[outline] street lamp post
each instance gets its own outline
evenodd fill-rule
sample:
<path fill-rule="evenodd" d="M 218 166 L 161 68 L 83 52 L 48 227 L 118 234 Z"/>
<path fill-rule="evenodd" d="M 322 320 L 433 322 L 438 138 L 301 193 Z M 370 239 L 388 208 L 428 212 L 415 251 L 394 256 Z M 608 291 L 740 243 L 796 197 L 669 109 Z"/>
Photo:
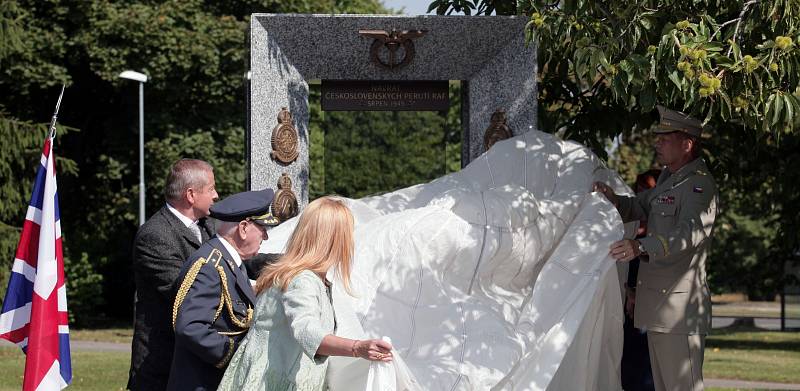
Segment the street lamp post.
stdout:
<path fill-rule="evenodd" d="M 142 225 L 145 221 L 145 192 L 144 169 L 144 108 L 143 87 L 148 78 L 146 75 L 138 72 L 128 70 L 121 73 L 119 77 L 124 79 L 133 80 L 139 82 L 139 177 L 140 181 L 139 188 L 139 224 Z"/>

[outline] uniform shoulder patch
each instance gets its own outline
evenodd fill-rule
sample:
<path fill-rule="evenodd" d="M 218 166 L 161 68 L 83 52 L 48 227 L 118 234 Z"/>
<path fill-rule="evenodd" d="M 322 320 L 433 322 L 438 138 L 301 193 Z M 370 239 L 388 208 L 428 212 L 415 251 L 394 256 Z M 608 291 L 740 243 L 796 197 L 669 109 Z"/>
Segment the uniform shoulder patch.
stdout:
<path fill-rule="evenodd" d="M 218 249 L 214 248 L 213 248 L 207 258 L 209 263 L 213 264 L 215 267 L 219 265 L 219 262 L 223 259 L 222 254 Z"/>

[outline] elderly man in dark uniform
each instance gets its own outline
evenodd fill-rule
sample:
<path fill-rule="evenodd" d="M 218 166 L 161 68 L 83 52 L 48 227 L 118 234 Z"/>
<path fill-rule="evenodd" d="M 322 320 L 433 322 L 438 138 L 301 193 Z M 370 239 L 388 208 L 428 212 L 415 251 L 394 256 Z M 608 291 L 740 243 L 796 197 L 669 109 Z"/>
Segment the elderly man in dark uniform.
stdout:
<path fill-rule="evenodd" d="M 276 225 L 278 220 L 269 213 L 274 194 L 272 189 L 234 194 L 215 204 L 211 209 L 211 216 L 220 221 L 217 227 L 217 236 L 207 242 L 188 258 L 181 271 L 172 314 L 175 337 L 174 355 L 167 390 L 216 390 L 231 357 L 250 326 L 255 299 L 255 295 L 243 265 L 244 261 L 256 255 L 262 241 L 267 239 L 267 227 Z"/>
<path fill-rule="evenodd" d="M 657 159 L 664 168 L 657 181 L 656 187 L 631 197 L 618 196 L 606 184 L 596 183 L 595 189 L 602 192 L 617 208 L 624 221 L 647 220 L 647 236 L 637 240 L 626 239 L 612 244 L 610 254 L 617 261 L 627 262 L 637 257 L 641 260 L 637 277 L 634 316 L 634 326 L 646 329 L 655 389 L 675 391 L 703 390 L 702 370 L 705 340 L 711 325 L 710 291 L 707 282 L 705 264 L 710 247 L 718 201 L 718 195 L 715 182 L 699 153 L 699 145 L 702 128 L 700 122 L 682 113 L 658 106 L 660 120 L 655 131 L 657 135 L 656 147 Z"/>
<path fill-rule="evenodd" d="M 171 310 L 178 276 L 185 259 L 216 233 L 213 224 L 205 218 L 210 214 L 210 208 L 217 196 L 213 169 L 207 162 L 194 159 L 181 159 L 173 164 L 168 175 L 164 191 L 166 204 L 139 228 L 133 243 L 133 272 L 136 289 L 135 316 L 131 355 L 131 364 L 127 388 L 133 391 L 162 391 L 166 389 L 174 346 L 174 336 L 171 323 Z"/>

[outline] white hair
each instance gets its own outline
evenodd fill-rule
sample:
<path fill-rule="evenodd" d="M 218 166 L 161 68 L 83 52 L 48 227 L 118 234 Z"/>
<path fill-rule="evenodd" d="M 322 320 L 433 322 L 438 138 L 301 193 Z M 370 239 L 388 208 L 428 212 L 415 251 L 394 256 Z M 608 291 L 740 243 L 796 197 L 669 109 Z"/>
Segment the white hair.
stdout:
<path fill-rule="evenodd" d="M 228 238 L 233 236 L 240 222 L 233 222 L 221 221 L 217 226 L 217 234 L 222 237 Z"/>

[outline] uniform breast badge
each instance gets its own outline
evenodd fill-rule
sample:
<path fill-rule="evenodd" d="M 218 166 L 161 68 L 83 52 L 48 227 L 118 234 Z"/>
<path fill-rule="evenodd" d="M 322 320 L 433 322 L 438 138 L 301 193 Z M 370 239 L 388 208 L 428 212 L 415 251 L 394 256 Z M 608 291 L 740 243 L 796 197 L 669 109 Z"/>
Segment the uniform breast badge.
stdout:
<path fill-rule="evenodd" d="M 673 196 L 659 196 L 656 200 L 657 205 L 658 204 L 669 205 L 673 205 L 675 202 L 675 197 Z"/>

